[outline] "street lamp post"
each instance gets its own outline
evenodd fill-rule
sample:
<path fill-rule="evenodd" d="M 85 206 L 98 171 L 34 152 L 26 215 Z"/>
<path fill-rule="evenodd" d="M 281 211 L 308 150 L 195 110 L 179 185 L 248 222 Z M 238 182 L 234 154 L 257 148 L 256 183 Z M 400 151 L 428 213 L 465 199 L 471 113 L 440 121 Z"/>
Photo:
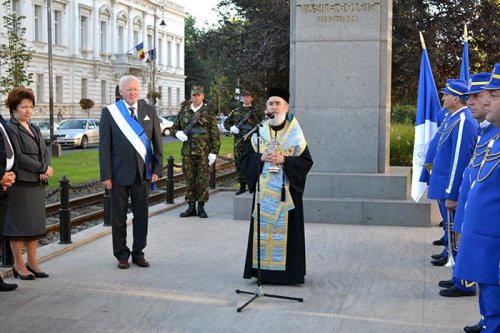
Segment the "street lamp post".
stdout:
<path fill-rule="evenodd" d="M 154 19 L 153 26 L 154 24 L 153 39 L 153 58 L 149 60 L 153 61 L 152 62 L 151 67 L 152 65 L 151 86 L 149 91 L 150 95 L 150 102 L 151 102 L 155 101 L 155 97 L 153 95 L 154 92 L 156 92 L 156 82 L 155 84 L 156 76 L 156 65 L 157 53 L 158 53 L 156 49 L 157 45 L 157 12 L 158 6 L 155 6 L 154 13 Z M 166 24 L 163 18 L 162 19 L 159 25 L 163 27 L 167 25 Z M 159 7 L 163 9 L 163 5 L 159 5 L 161 6 Z"/>

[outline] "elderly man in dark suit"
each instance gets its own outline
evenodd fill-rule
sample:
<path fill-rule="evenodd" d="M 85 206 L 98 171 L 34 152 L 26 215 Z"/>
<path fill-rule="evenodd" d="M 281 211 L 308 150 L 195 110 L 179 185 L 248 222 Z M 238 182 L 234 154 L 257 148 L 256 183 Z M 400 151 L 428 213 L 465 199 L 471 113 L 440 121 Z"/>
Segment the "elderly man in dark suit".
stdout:
<path fill-rule="evenodd" d="M 3 229 L 5 222 L 8 199 L 6 192 L 6 189 L 14 184 L 16 176 L 14 172 L 12 171 L 14 163 L 14 150 L 8 134 L 8 127 L 3 117 L 0 114 L 0 184 L 1 188 L 0 191 L 0 241 L 3 235 Z M 10 291 L 17 288 L 17 284 L 6 284 L 0 276 L 0 291 Z M 4 246 L 4 250 L 8 247 Z M 3 255 L 7 255 L 5 252 Z"/>
<path fill-rule="evenodd" d="M 143 250 L 146 246 L 148 219 L 148 202 L 150 187 L 162 174 L 162 143 L 159 119 L 154 108 L 142 100 L 138 100 L 140 93 L 139 80 L 133 76 L 124 76 L 119 80 L 120 95 L 124 98 L 115 103 L 107 106 L 102 111 L 99 130 L 100 136 L 99 154 L 100 166 L 100 178 L 105 188 L 110 190 L 111 201 L 113 252 L 118 261 L 118 268 L 125 269 L 129 267 L 128 257 L 132 256 L 132 262 L 141 267 L 150 267 L 144 256 Z M 128 200 L 129 195 L 131 199 L 133 218 L 133 238 L 132 251 L 126 246 L 127 225 L 126 227 Z"/>

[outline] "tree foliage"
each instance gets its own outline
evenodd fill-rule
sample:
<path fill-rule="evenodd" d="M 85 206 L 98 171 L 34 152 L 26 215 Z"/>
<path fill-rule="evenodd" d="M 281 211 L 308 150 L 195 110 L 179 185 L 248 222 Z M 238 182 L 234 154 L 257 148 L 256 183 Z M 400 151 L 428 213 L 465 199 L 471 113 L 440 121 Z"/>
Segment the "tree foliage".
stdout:
<path fill-rule="evenodd" d="M 500 31 L 500 0 L 435 0 L 419 1 L 393 0 L 393 40 L 392 85 L 393 103 L 415 103 L 418 86 L 419 68 L 421 53 L 421 47 L 418 35 L 419 30 L 423 33 L 437 87 L 443 86 L 447 78 L 459 78 L 463 41 L 464 26 L 467 24 L 469 39 L 469 60 L 471 73 L 482 71 L 491 71 L 495 62 L 500 58 L 500 46 L 497 40 L 495 31 Z"/>
<path fill-rule="evenodd" d="M 3 19 L 7 39 L 6 43 L 0 44 L 0 65 L 2 69 L 2 76 L 0 79 L 0 93 L 6 95 L 12 88 L 25 85 L 30 85 L 33 81 L 32 79 L 33 73 L 26 71 L 32 57 L 32 51 L 26 45 L 24 41 L 24 35 L 27 29 L 22 26 L 22 21 L 27 17 L 18 15 L 12 8 L 11 0 L 5 0 L 2 4 L 4 14 Z"/>
<path fill-rule="evenodd" d="M 219 24 L 203 31 L 195 29 L 193 17 L 186 18 L 186 92 L 193 83 L 204 84 L 208 92 L 215 82 L 220 85 L 220 81 L 215 80 L 216 75 L 223 75 L 226 79 L 224 83 L 229 91 L 233 91 L 237 87 L 250 89 L 264 97 L 266 89 L 273 86 L 289 88 L 290 28 L 290 4 L 288 0 L 221 0 L 218 6 Z M 393 0 L 392 79 L 392 96 L 393 104 L 416 104 L 421 51 L 419 31 L 423 32 L 437 87 L 443 86 L 447 78 L 455 78 L 459 77 L 462 50 L 464 25 L 467 24 L 469 35 L 469 56 L 471 73 L 482 71 L 491 71 L 494 63 L 500 61 L 500 45 L 496 36 L 500 30 L 500 0 Z"/>

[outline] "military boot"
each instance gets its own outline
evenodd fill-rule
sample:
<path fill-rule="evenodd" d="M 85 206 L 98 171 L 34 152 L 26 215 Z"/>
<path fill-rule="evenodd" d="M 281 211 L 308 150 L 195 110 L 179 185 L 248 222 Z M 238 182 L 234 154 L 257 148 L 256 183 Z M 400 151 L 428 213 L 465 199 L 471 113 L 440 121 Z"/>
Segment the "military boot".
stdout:
<path fill-rule="evenodd" d="M 188 202 L 188 209 L 180 214 L 180 216 L 181 218 L 193 216 L 196 216 L 197 214 L 195 203 L 196 202 Z"/>
<path fill-rule="evenodd" d="M 201 218 L 206 218 L 208 217 L 206 211 L 204 209 L 204 202 L 198 202 L 198 216 Z"/>
<path fill-rule="evenodd" d="M 235 195 L 239 195 L 245 192 L 246 192 L 246 183 L 244 182 L 240 182 L 240 187 L 239 191 L 236 192 Z"/>

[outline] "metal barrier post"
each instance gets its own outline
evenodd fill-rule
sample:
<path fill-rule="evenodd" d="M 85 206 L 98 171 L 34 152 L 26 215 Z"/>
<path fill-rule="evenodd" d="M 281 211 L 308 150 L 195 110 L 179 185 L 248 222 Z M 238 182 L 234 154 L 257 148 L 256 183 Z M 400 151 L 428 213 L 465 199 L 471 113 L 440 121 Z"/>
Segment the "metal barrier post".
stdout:
<path fill-rule="evenodd" d="M 10 267 L 14 264 L 12 251 L 10 246 L 10 242 L 5 238 L 1 236 L 1 249 L 2 257 L 0 267 Z"/>
<path fill-rule="evenodd" d="M 105 189 L 105 192 L 103 196 L 104 220 L 103 226 L 111 226 L 111 218 L 112 220 L 111 214 L 110 197 L 110 193 L 109 189 Z"/>
<path fill-rule="evenodd" d="M 210 189 L 215 189 L 216 187 L 216 162 L 214 162 L 214 164 L 212 166 L 210 176 L 209 185 Z"/>
<path fill-rule="evenodd" d="M 61 190 L 60 197 L 60 208 L 59 212 L 60 224 L 60 244 L 68 244 L 72 243 L 71 238 L 70 214 L 69 201 L 69 179 L 64 175 L 60 180 L 60 186 Z"/>
<path fill-rule="evenodd" d="M 170 155 L 167 160 L 167 178 L 166 182 L 167 186 L 166 191 L 166 203 L 169 204 L 173 204 L 174 202 L 174 179 L 173 175 L 174 163 L 174 158 Z"/>

